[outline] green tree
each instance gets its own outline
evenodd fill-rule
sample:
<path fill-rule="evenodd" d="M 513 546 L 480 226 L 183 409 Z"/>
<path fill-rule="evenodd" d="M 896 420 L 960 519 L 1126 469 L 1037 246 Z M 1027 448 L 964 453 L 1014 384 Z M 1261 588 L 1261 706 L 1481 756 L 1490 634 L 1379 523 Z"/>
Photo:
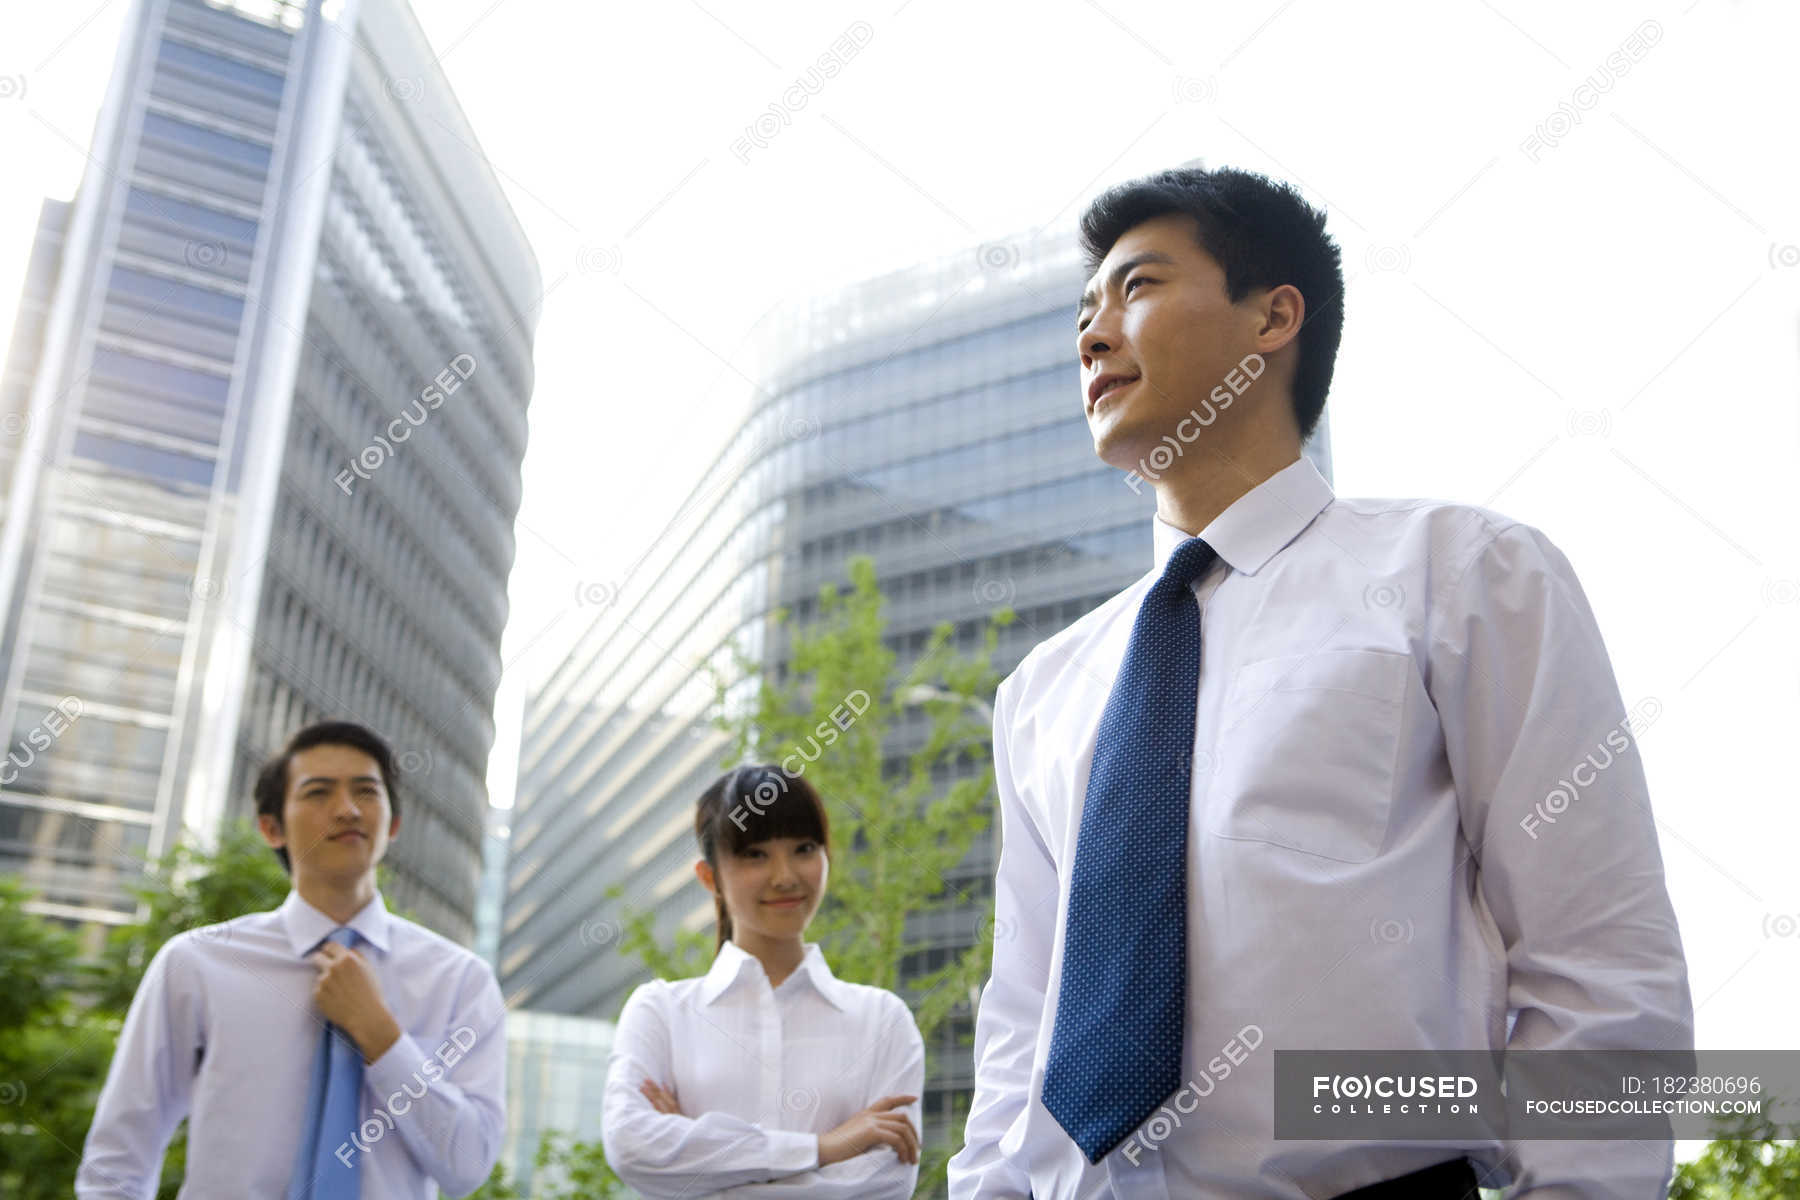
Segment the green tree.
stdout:
<path fill-rule="evenodd" d="M 134 889 L 145 910 L 142 919 L 111 932 L 99 967 L 93 999 L 98 1006 L 123 1016 L 154 954 L 176 933 L 226 921 L 245 914 L 277 908 L 289 892 L 290 878 L 255 827 L 243 821 L 226 828 L 211 851 L 178 844 L 150 867 L 144 884 Z"/>
<path fill-rule="evenodd" d="M 1678 1165 L 1669 1194 L 1670 1200 L 1789 1200 L 1800 1195 L 1800 1140 L 1800 1124 L 1783 1128 L 1763 1115 L 1743 1114 L 1718 1122 L 1717 1135 L 1697 1159 Z"/>
<path fill-rule="evenodd" d="M 13 878 L 0 878 L 0 1195 L 28 1200 L 70 1196 L 83 1140 L 116 1031 L 116 1020 L 84 1012 L 71 1001 L 72 989 L 83 977 L 76 938 L 56 923 L 25 909 L 32 894 Z"/>
<path fill-rule="evenodd" d="M 748 760 L 791 763 L 819 792 L 826 805 L 835 847 L 829 889 L 807 937 L 820 943 L 839 978 L 898 991 L 909 922 L 967 900 L 963 894 L 947 894 L 945 880 L 992 821 L 991 702 L 999 677 L 991 663 L 1000 631 L 1015 618 L 1009 607 L 993 614 L 974 653 L 957 650 L 953 625 L 942 622 L 907 671 L 896 671 L 897 655 L 884 641 L 886 619 L 872 559 L 858 555 L 847 562 L 851 591 L 822 587 L 818 621 L 802 627 L 785 608 L 772 618 L 790 636 L 789 668 L 779 680 L 734 645 L 731 673 L 713 672 L 718 727 L 732 739 L 720 769 Z M 905 990 L 927 1048 L 927 1079 L 939 1077 L 937 1032 L 949 1017 L 969 1010 L 971 993 L 986 979 L 991 963 L 991 900 L 978 938 L 939 969 L 911 977 Z M 650 913 L 625 908 L 620 950 L 638 954 L 652 973 L 665 979 L 703 975 L 713 956 L 713 931 L 677 930 L 667 945 L 655 934 Z M 960 1105 L 947 1116 L 952 1146 L 927 1146 L 921 1157 L 919 1196 L 942 1190 L 947 1162 L 960 1147 L 964 1113 Z M 923 742 L 897 769 L 890 765 L 890 732 L 914 708 L 930 720 Z M 967 1054 L 966 1036 L 952 1053 Z"/>
<path fill-rule="evenodd" d="M 29 1199 L 70 1196 L 85 1139 L 125 1013 L 151 959 L 170 938 L 183 931 L 278 907 L 291 887 L 289 877 L 253 825 L 245 820 L 225 829 L 212 850 L 179 845 L 147 865 L 142 884 L 133 889 L 142 905 L 140 919 L 112 931 L 97 961 L 80 961 L 75 938 L 54 922 L 24 910 L 28 893 L 13 879 L 0 879 L 0 1196 Z M 176 1133 L 164 1158 L 159 1200 L 174 1200 L 185 1170 L 185 1123 Z"/>
<path fill-rule="evenodd" d="M 624 1185 L 606 1163 L 601 1143 L 574 1139 L 559 1131 L 545 1131 L 535 1153 L 529 1187 L 521 1186 L 517 1174 L 509 1181 L 503 1164 L 497 1163 L 486 1182 L 465 1200 L 611 1200 L 628 1194 Z"/>

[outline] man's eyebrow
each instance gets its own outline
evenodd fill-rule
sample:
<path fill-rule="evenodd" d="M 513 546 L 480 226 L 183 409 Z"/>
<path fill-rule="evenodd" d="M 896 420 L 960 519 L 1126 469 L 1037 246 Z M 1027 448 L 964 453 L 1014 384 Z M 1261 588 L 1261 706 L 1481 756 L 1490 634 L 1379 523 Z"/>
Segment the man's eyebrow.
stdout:
<path fill-rule="evenodd" d="M 1111 271 L 1107 284 L 1114 288 L 1120 286 L 1126 276 L 1135 268 L 1148 264 L 1176 265 L 1176 260 L 1167 254 L 1155 251 L 1146 251 L 1122 262 Z M 1097 303 L 1097 294 L 1094 289 L 1090 288 L 1082 294 L 1076 315 L 1078 322 L 1083 311 Z"/>
<path fill-rule="evenodd" d="M 315 775 L 302 779 L 298 786 L 304 788 L 319 783 L 332 783 L 337 781 L 337 777 Z M 351 783 L 381 783 L 379 776 L 363 774 L 352 778 Z"/>

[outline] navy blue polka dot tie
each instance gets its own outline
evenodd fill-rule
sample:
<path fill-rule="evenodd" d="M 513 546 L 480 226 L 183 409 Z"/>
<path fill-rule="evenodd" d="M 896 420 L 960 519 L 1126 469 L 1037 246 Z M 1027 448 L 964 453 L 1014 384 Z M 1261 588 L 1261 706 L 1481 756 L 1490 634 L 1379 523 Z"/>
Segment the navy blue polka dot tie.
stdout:
<path fill-rule="evenodd" d="M 1058 1002 L 1044 1080 L 1042 1102 L 1093 1163 L 1098 1163 L 1179 1087 L 1186 1005 L 1187 835 L 1201 642 L 1199 606 L 1190 588 L 1217 558 L 1208 543 L 1195 536 L 1177 546 L 1140 608 L 1101 721 L 1079 829 L 1068 907 Z"/>

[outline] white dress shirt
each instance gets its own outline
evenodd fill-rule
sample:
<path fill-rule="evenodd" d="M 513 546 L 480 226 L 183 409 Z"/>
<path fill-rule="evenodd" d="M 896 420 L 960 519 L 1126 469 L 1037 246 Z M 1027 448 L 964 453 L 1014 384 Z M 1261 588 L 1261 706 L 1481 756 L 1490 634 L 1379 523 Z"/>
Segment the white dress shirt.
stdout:
<path fill-rule="evenodd" d="M 279 908 L 176 934 L 154 955 L 129 1009 L 88 1136 L 75 1188 L 81 1200 L 142 1200 L 154 1196 L 167 1143 L 184 1115 L 188 1120 L 186 1174 L 180 1196 L 199 1200 L 285 1197 L 304 1127 L 313 1063 L 325 1026 L 311 999 L 318 970 L 304 958 L 338 925 L 292 891 Z M 504 1123 L 504 1005 L 492 971 L 478 956 L 417 924 L 389 914 L 379 893 L 351 921 L 402 1035 L 377 1061 L 365 1065 L 359 1143 L 333 1150 L 360 1160 L 361 1194 L 369 1200 L 464 1195 L 482 1184 L 497 1161 Z"/>
<path fill-rule="evenodd" d="M 1669 1142 L 1534 1141 L 1512 1145 L 1274 1140 L 1274 1050 L 1692 1049 L 1692 1011 L 1684 960 L 1635 743 L 1617 753 L 1627 715 L 1594 617 L 1566 557 L 1535 529 L 1483 508 L 1429 500 L 1341 500 L 1304 456 L 1239 498 L 1200 533 L 1221 557 L 1194 586 L 1203 618 L 1188 842 L 1187 993 L 1182 1079 L 1212 1093 L 1132 1164 L 1121 1145 L 1093 1166 L 1042 1104 L 1043 1074 L 1055 1017 L 1074 852 L 1099 723 L 1143 597 L 1186 534 L 1154 517 L 1155 569 L 1033 650 L 997 690 L 993 743 L 1003 841 L 997 872 L 994 960 L 976 1020 L 976 1089 L 963 1148 L 948 1168 L 952 1199 L 1219 1196 L 1315 1200 L 1468 1154 L 1487 1187 L 1513 1180 L 1533 1200 L 1663 1196 L 1673 1159 Z"/>
<path fill-rule="evenodd" d="M 830 972 L 817 943 L 806 943 L 802 963 L 775 989 L 757 958 L 727 940 L 706 976 L 676 981 L 653 980 L 635 989 L 622 1010 L 614 1036 L 603 1108 L 603 1141 L 607 1162 L 627 1184 L 651 1199 L 709 1196 L 802 1197 L 808 1200 L 905 1200 L 913 1194 L 919 1169 L 887 1145 L 823 1167 L 818 1162 L 819 1136 L 890 1094 L 923 1097 L 925 1047 L 905 1001 L 888 990 L 840 981 Z M 639 1089 L 645 1078 L 673 1092 L 680 1114 L 659 1113 Z M 922 1098 L 900 1108 L 920 1130 Z"/>

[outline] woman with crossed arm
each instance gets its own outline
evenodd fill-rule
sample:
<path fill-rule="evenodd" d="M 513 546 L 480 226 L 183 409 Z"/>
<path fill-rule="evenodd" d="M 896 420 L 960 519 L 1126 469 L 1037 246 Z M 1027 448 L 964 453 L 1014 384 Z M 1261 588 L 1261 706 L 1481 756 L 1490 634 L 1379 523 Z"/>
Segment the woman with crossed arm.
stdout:
<path fill-rule="evenodd" d="M 837 980 L 816 944 L 802 938 L 825 892 L 829 866 L 827 817 L 816 788 L 772 765 L 746 765 L 724 774 L 702 793 L 696 806 L 697 876 L 715 898 L 718 949 L 711 970 L 699 978 L 644 983 L 628 998 L 617 1023 L 605 1091 L 602 1135 L 607 1161 L 624 1181 L 650 1200 L 723 1196 L 817 1200 L 906 1200 L 917 1184 L 924 1057 L 923 1040 L 904 1001 L 889 990 Z"/>

